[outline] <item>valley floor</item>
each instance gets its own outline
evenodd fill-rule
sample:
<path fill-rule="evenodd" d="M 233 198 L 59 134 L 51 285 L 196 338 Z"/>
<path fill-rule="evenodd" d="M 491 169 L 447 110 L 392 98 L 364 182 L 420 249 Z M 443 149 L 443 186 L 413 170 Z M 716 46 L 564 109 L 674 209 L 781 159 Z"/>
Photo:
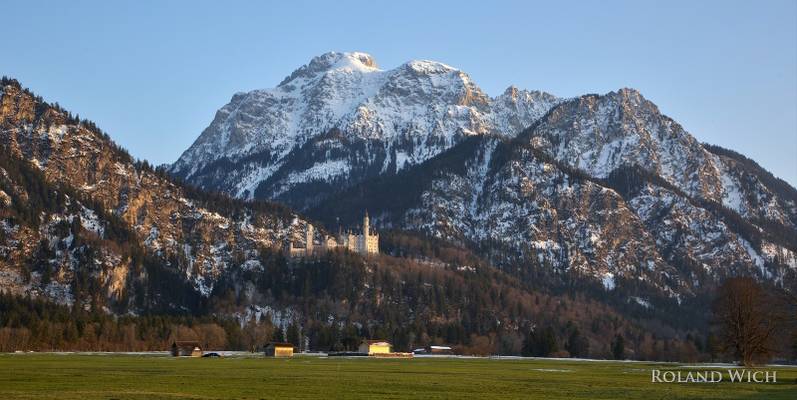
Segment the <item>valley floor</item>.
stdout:
<path fill-rule="evenodd" d="M 222 358 L 173 358 L 161 353 L 111 354 L 32 353 L 0 355 L 0 399 L 119 399 L 188 398 L 192 399 L 227 398 L 245 399 L 290 398 L 391 398 L 457 398 L 500 399 L 523 398 L 559 399 L 673 399 L 684 398 L 739 399 L 797 399 L 797 367 L 766 367 L 767 371 L 777 371 L 777 383 L 729 383 L 726 373 L 729 365 L 689 365 L 665 363 L 583 361 L 542 359 L 446 358 L 382 359 L 313 357 L 300 355 L 289 359 L 277 359 L 234 353 Z M 712 369 L 723 371 L 726 380 L 721 383 L 651 383 L 651 369 L 689 371 Z"/>

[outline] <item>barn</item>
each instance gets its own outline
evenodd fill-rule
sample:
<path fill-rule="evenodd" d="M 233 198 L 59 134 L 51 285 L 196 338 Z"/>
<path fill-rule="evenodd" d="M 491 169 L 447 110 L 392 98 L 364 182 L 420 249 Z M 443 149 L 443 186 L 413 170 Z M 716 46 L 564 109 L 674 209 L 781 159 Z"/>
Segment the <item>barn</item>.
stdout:
<path fill-rule="evenodd" d="M 439 345 L 431 345 L 426 348 L 426 352 L 429 354 L 438 355 L 453 355 L 454 353 L 453 349 L 449 346 Z"/>
<path fill-rule="evenodd" d="M 200 345 L 198 341 L 174 341 L 172 345 L 171 352 L 172 356 L 195 357 L 201 357 L 203 353 Z"/>
<path fill-rule="evenodd" d="M 371 355 L 376 354 L 384 354 L 391 353 L 391 345 L 389 342 L 382 340 L 365 340 L 361 342 L 359 348 L 359 352 Z"/>
<path fill-rule="evenodd" d="M 276 342 L 272 342 L 267 344 L 265 348 L 265 355 L 271 357 L 292 357 L 294 352 L 294 345 L 291 343 Z"/>

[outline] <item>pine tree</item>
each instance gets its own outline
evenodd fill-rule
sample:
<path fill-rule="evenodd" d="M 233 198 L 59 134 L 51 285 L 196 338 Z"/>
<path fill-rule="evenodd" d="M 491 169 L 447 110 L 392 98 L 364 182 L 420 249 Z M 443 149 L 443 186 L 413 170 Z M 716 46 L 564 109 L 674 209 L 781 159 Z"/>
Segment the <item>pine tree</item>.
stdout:
<path fill-rule="evenodd" d="M 616 360 L 621 360 L 625 359 L 625 347 L 623 335 L 617 334 L 614 339 L 611 346 L 613 358 Z"/>
<path fill-rule="evenodd" d="M 558 351 L 558 346 L 555 334 L 553 328 L 549 326 L 546 329 L 543 335 L 541 344 L 539 348 L 539 356 L 547 357 L 554 353 Z"/>
<path fill-rule="evenodd" d="M 286 340 L 290 343 L 299 348 L 301 342 L 300 333 L 298 328 L 295 323 L 291 323 L 288 327 L 286 333 Z"/>
<path fill-rule="evenodd" d="M 585 337 L 581 336 L 579 329 L 575 328 L 571 333 L 566 345 L 566 349 L 570 354 L 571 357 L 586 357 L 589 352 L 589 343 Z"/>
<path fill-rule="evenodd" d="M 278 342 L 285 342 L 285 330 L 281 327 L 274 329 L 273 340 L 273 341 Z"/>
<path fill-rule="evenodd" d="M 531 330 L 530 332 L 524 341 L 521 351 L 522 355 L 526 356 L 547 357 L 558 351 L 558 346 L 555 333 L 551 326 L 545 328 L 542 332 Z"/>

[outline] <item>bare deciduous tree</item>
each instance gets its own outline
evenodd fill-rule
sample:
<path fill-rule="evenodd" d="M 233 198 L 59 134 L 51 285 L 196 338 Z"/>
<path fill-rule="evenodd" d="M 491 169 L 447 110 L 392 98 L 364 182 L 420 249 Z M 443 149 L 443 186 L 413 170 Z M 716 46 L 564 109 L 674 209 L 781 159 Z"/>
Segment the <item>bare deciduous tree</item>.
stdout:
<path fill-rule="evenodd" d="M 757 363 L 765 362 L 777 351 L 776 346 L 777 334 L 783 326 L 785 320 L 782 305 L 777 297 L 754 280 L 750 278 L 730 278 L 719 289 L 713 306 L 714 312 L 714 324 L 717 331 L 719 350 L 723 352 L 733 354 L 744 366 L 751 366 Z"/>

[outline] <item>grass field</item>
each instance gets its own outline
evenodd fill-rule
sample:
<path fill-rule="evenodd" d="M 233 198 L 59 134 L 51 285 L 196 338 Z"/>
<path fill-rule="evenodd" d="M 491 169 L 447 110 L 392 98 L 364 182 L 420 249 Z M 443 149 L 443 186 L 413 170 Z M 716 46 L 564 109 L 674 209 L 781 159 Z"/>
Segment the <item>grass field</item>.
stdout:
<path fill-rule="evenodd" d="M 389 359 L 357 359 L 299 356 L 289 359 L 271 359 L 259 357 L 226 357 L 221 359 L 177 358 L 160 355 L 0 354 L 0 399 L 43 398 L 73 399 L 230 398 L 248 399 L 335 398 L 467 398 L 490 399 L 531 398 L 554 399 L 666 399 L 689 398 L 734 399 L 797 399 L 797 367 L 774 367 L 765 369 L 777 371 L 778 383 L 761 384 L 751 383 L 651 383 L 651 369 L 703 370 L 707 367 L 681 367 L 677 364 L 603 362 L 531 359 L 463 359 L 441 358 Z"/>

